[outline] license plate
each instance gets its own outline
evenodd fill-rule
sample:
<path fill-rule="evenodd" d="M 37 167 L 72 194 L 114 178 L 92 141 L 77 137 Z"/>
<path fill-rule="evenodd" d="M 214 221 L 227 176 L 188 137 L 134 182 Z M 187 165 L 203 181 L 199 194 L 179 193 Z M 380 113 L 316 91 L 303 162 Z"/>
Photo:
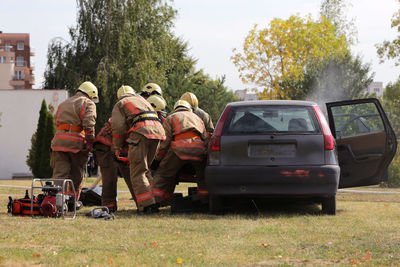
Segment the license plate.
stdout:
<path fill-rule="evenodd" d="M 250 144 L 249 147 L 249 157 L 260 158 L 274 157 L 275 158 L 292 158 L 296 156 L 296 145 L 294 144 Z"/>

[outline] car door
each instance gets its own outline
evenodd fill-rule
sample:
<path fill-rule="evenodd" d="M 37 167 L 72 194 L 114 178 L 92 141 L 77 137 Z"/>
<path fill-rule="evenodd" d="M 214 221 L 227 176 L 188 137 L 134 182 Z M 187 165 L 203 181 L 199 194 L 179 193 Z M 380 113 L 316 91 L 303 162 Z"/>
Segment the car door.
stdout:
<path fill-rule="evenodd" d="M 366 99 L 352 100 L 328 103 L 326 104 L 331 131 L 336 141 L 339 163 L 341 170 L 340 177 L 339 188 L 372 185 L 379 184 L 384 178 L 387 173 L 387 169 L 396 152 L 397 146 L 396 136 L 384 111 L 378 100 L 374 98 Z"/>

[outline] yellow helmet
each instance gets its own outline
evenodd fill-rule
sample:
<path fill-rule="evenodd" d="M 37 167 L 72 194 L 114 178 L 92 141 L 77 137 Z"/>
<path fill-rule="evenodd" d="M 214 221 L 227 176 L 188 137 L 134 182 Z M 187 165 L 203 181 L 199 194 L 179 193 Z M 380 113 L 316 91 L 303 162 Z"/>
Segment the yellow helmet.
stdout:
<path fill-rule="evenodd" d="M 88 95 L 88 96 L 94 103 L 98 103 L 99 102 L 98 91 L 97 87 L 92 83 L 88 81 L 85 81 L 79 86 L 78 91 L 80 91 Z"/>
<path fill-rule="evenodd" d="M 190 103 L 186 102 L 188 101 L 182 100 L 181 99 L 177 101 L 174 106 L 174 110 L 178 108 L 179 107 L 184 107 L 188 109 L 190 111 L 192 111 L 192 107 L 191 107 Z"/>
<path fill-rule="evenodd" d="M 135 93 L 135 92 L 132 87 L 125 85 L 123 85 L 118 89 L 117 94 L 117 98 L 119 99 L 124 96 L 129 95 L 134 95 Z"/>
<path fill-rule="evenodd" d="M 157 94 L 161 96 L 162 96 L 162 90 L 160 86 L 154 83 L 148 83 L 142 88 L 141 95 L 144 97 L 149 97 L 151 95 Z"/>
<path fill-rule="evenodd" d="M 150 95 L 146 100 L 151 104 L 155 111 L 161 111 L 165 109 L 166 107 L 166 101 L 161 97 L 163 96 L 155 95 Z"/>
<path fill-rule="evenodd" d="M 187 101 L 193 108 L 197 108 L 198 106 L 198 100 L 195 94 L 194 94 L 190 92 L 187 92 L 183 94 L 180 99 L 183 100 Z"/>

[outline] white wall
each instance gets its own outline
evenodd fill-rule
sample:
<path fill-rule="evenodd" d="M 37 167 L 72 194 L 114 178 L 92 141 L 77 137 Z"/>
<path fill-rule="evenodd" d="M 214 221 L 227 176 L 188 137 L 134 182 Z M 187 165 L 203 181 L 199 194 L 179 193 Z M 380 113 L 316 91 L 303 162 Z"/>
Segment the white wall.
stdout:
<path fill-rule="evenodd" d="M 27 90 L 0 90 L 0 154 L 0 179 L 11 179 L 14 173 L 30 173 L 29 167 L 26 164 L 26 158 L 31 145 L 31 137 L 36 130 L 42 101 L 44 98 L 48 106 L 51 104 L 57 110 L 58 104 L 68 98 L 68 94 L 67 90 L 35 90 L 29 89 Z"/>

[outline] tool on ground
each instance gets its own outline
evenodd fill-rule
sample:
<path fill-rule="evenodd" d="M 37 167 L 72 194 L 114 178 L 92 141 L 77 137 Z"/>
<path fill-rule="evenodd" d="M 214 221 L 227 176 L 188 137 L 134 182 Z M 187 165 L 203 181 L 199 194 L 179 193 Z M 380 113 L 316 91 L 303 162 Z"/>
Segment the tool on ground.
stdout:
<path fill-rule="evenodd" d="M 96 219 L 112 220 L 115 219 L 115 215 L 111 212 L 109 211 L 108 207 L 104 206 L 101 206 L 94 208 L 92 211 L 86 214 L 87 217 L 92 217 Z"/>

